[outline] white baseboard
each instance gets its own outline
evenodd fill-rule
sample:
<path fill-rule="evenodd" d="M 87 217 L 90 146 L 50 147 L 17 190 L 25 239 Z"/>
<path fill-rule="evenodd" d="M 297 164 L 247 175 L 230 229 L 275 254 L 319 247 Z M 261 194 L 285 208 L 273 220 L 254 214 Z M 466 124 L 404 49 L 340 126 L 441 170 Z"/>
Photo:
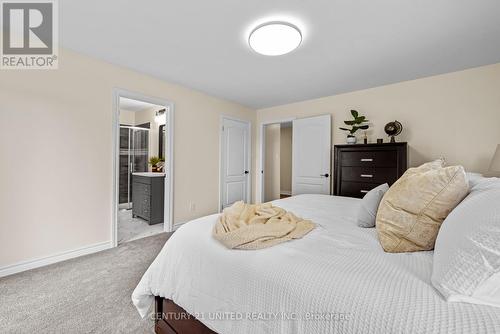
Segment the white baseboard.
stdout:
<path fill-rule="evenodd" d="M 284 190 L 280 190 L 280 194 L 285 195 L 287 195 L 291 196 L 292 195 L 291 191 Z"/>
<path fill-rule="evenodd" d="M 109 241 L 82 247 L 77 249 L 63 252 L 53 255 L 41 258 L 25 261 L 20 262 L 2 267 L 0 267 L 0 277 L 2 277 L 10 275 L 24 271 L 41 267 L 51 264 L 74 258 L 81 256 L 90 254 L 112 248 L 112 243 L 113 242 Z"/>

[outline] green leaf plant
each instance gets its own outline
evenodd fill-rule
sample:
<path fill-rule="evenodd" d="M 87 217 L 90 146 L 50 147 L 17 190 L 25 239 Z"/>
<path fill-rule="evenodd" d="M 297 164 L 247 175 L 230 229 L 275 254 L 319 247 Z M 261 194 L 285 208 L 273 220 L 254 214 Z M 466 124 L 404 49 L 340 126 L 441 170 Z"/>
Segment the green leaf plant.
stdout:
<path fill-rule="evenodd" d="M 357 110 L 351 110 L 351 114 L 353 118 L 353 120 L 348 120 L 343 122 L 347 125 L 351 127 L 350 128 L 342 127 L 338 128 L 341 130 L 349 132 L 348 133 L 347 137 L 354 137 L 354 134 L 359 130 L 367 130 L 369 127 L 369 125 L 365 123 L 369 122 L 368 121 L 365 116 L 360 116 Z"/>
<path fill-rule="evenodd" d="M 155 156 L 151 156 L 149 160 L 149 164 L 154 167 L 155 166 L 162 160 L 159 157 Z"/>

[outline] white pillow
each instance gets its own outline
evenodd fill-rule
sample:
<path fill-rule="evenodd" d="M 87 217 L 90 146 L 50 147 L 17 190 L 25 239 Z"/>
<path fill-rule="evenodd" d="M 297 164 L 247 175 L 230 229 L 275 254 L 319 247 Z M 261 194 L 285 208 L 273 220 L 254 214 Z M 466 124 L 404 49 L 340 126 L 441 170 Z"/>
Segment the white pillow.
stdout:
<path fill-rule="evenodd" d="M 467 172 L 466 175 L 468 181 L 471 188 L 478 184 L 481 181 L 486 178 L 481 174 L 479 173 Z"/>
<path fill-rule="evenodd" d="M 389 188 L 387 182 L 371 190 L 363 197 L 358 214 L 357 221 L 358 226 L 367 228 L 371 227 L 375 227 L 376 217 L 379 205 L 384 195 Z"/>
<path fill-rule="evenodd" d="M 473 187 L 470 194 L 450 213 L 443 223 L 436 240 L 433 263 L 432 284 L 448 301 L 481 304 L 500 307 L 500 178 L 484 178 Z"/>

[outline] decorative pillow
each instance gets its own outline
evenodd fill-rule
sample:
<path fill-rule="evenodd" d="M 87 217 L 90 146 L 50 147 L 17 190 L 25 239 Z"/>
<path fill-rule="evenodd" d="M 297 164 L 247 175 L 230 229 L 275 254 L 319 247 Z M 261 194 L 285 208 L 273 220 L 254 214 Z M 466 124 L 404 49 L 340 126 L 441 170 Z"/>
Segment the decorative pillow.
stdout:
<path fill-rule="evenodd" d="M 463 166 L 440 167 L 438 163 L 431 163 L 410 169 L 387 191 L 378 209 L 376 224 L 379 239 L 383 248 L 387 252 L 408 252 L 432 250 L 441 224 L 447 216 L 462 200 L 468 193 L 469 187 Z"/>
<path fill-rule="evenodd" d="M 449 301 L 465 302 L 477 304 L 485 304 L 500 307 L 500 178 L 484 178 L 472 188 L 471 192 L 450 214 L 444 222 L 438 235 L 434 253 L 432 284 Z"/>
<path fill-rule="evenodd" d="M 358 214 L 357 221 L 358 226 L 368 228 L 375 227 L 376 216 L 377 212 L 380 202 L 385 194 L 389 188 L 387 183 L 380 185 L 371 190 L 363 197 Z"/>
<path fill-rule="evenodd" d="M 421 173 L 432 170 L 439 169 L 443 168 L 446 164 L 444 158 L 442 158 L 429 162 L 423 164 L 418 167 L 411 168 L 407 170 L 405 174 L 417 173 Z"/>

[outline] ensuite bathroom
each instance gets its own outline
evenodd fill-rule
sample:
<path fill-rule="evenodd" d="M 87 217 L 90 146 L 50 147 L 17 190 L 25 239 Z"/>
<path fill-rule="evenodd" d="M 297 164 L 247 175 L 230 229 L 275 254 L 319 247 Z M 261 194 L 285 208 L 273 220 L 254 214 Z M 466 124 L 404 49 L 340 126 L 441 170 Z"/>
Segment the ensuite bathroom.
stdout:
<path fill-rule="evenodd" d="M 157 105 L 138 100 L 120 97 L 119 102 L 120 125 L 119 144 L 119 179 L 118 210 L 118 244 L 154 235 L 164 231 L 164 215 L 166 164 L 165 166 L 166 138 L 165 134 L 166 117 L 165 106 Z"/>

